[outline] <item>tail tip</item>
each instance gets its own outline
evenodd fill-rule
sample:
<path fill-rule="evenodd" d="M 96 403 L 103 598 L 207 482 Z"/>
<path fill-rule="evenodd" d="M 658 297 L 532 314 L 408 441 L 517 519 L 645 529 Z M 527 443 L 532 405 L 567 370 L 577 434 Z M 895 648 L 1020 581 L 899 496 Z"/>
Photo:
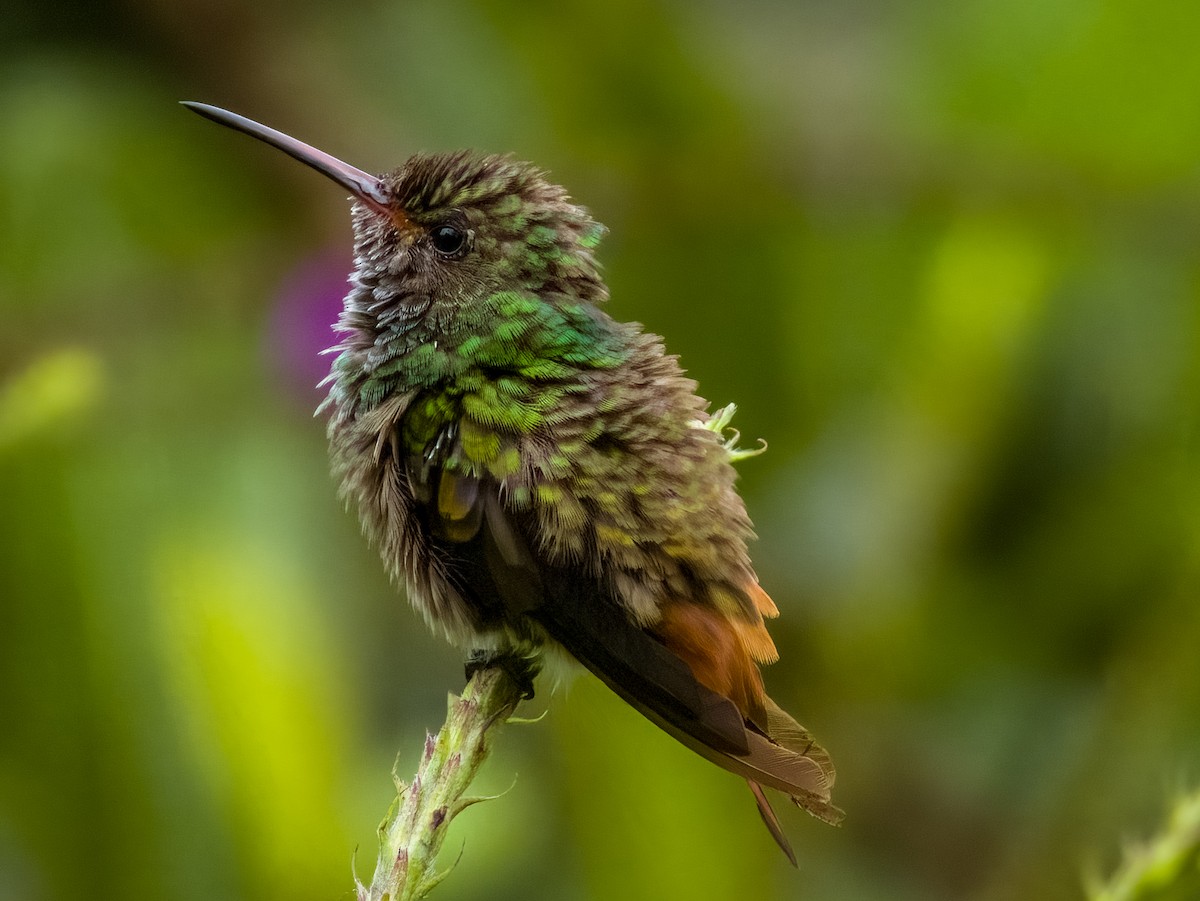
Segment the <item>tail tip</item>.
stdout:
<path fill-rule="evenodd" d="M 758 811 L 763 822 L 779 847 L 786 856 L 793 867 L 798 869 L 798 862 L 795 854 L 774 810 L 765 795 L 760 784 L 747 778 L 747 783 L 754 797 Z"/>

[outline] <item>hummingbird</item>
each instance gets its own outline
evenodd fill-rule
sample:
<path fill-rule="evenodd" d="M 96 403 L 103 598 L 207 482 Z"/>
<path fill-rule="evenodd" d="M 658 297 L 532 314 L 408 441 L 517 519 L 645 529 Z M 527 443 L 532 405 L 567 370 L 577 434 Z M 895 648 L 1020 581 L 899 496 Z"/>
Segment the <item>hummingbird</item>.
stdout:
<path fill-rule="evenodd" d="M 747 782 L 766 827 L 794 866 L 797 860 L 763 787 L 780 791 L 813 816 L 836 825 L 843 813 L 830 802 L 835 770 L 827 751 L 765 692 L 760 666 L 779 658 L 764 621 L 780 612 L 759 582 L 746 548 L 753 528 L 735 485 L 734 443 L 722 437 L 731 409 L 712 413 L 661 338 L 604 312 L 608 294 L 595 254 L 605 229 L 538 168 L 508 156 L 462 152 L 414 155 L 397 169 L 374 176 L 267 126 L 208 104 L 183 103 L 201 116 L 261 140 L 327 176 L 351 194 L 354 257 L 324 402 L 333 472 L 386 565 L 433 630 L 472 653 L 472 665 L 511 665 L 530 696 L 539 660 L 559 658 L 563 649 L 639 712 L 684 745 Z"/>

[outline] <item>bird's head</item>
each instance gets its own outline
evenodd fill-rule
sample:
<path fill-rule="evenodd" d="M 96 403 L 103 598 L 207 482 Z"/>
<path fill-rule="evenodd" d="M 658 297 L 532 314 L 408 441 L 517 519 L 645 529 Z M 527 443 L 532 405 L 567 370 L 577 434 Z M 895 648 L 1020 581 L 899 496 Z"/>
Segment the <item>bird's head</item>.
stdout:
<path fill-rule="evenodd" d="M 207 118 L 270 144 L 332 179 L 352 194 L 356 265 L 350 299 L 355 313 L 381 321 L 408 313 L 439 309 L 443 315 L 482 302 L 498 292 L 515 291 L 550 297 L 561 295 L 595 304 L 607 296 L 593 254 L 605 230 L 534 166 L 508 157 L 465 152 L 414 155 L 400 168 L 374 176 L 274 129 L 216 107 L 188 102 L 186 106 Z"/>

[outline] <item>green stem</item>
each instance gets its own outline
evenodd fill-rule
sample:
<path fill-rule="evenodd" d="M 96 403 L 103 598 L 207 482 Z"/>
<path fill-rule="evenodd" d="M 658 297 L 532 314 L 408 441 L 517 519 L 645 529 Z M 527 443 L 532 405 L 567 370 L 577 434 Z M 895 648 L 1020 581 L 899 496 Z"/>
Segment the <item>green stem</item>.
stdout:
<path fill-rule="evenodd" d="M 1129 848 L 1124 863 L 1106 884 L 1093 885 L 1088 893 L 1092 901 L 1193 901 L 1200 896 L 1200 790 L 1177 798 L 1164 830 L 1152 840 Z"/>
<path fill-rule="evenodd" d="M 510 717 L 521 699 L 521 690 L 505 670 L 498 666 L 476 670 L 460 698 L 450 696 L 447 720 L 435 737 L 427 735 L 420 765 L 410 785 L 405 785 L 393 772 L 398 794 L 380 828 L 380 852 L 370 887 L 356 881 L 358 901 L 408 901 L 425 897 L 448 872 L 435 870 L 436 859 L 452 819 L 465 808 L 483 799 L 464 795 L 489 753 L 489 735 Z"/>

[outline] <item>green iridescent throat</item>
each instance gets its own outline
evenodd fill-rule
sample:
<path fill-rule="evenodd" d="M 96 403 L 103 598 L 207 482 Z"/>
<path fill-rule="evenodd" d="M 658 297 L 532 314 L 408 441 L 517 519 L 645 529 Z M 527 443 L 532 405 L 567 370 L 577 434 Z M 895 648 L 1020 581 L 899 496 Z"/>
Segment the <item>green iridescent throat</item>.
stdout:
<path fill-rule="evenodd" d="M 368 411 L 396 392 L 434 389 L 473 418 L 505 431 L 528 432 L 543 422 L 567 395 L 580 392 L 587 384 L 578 380 L 581 371 L 618 368 L 628 357 L 619 326 L 583 302 L 560 298 L 554 304 L 528 293 L 501 290 L 478 303 L 462 305 L 436 337 L 419 335 L 401 326 L 384 330 L 367 353 L 349 346 L 341 352 L 333 366 L 334 385 L 331 393 L 343 400 L 353 400 L 361 411 Z M 364 368 L 365 356 L 374 364 Z"/>

